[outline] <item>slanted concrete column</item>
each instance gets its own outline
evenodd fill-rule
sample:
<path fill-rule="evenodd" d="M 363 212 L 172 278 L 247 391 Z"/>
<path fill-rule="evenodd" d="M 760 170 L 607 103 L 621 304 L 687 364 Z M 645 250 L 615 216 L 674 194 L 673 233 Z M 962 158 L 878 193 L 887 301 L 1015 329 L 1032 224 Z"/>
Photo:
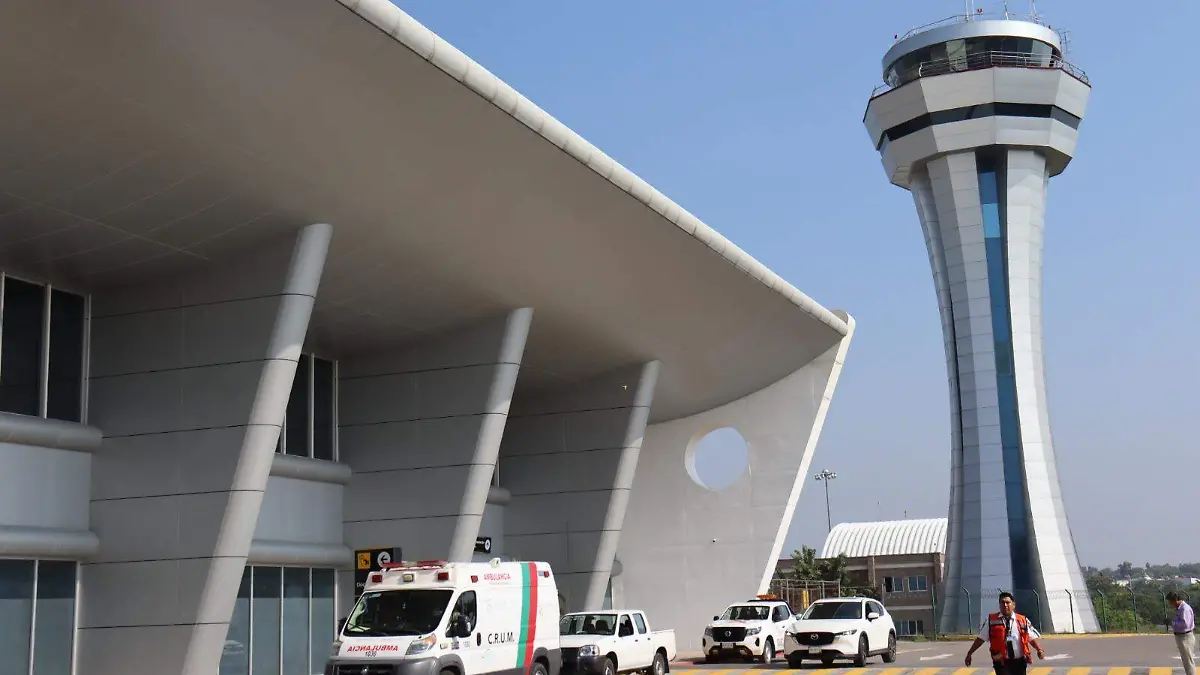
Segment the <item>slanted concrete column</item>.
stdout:
<path fill-rule="evenodd" d="M 79 675 L 122 675 L 137 670 L 186 675 L 211 675 L 216 672 L 300 353 L 331 236 L 329 225 L 310 225 L 291 240 L 279 242 L 237 262 L 169 283 L 96 294 L 93 301 L 90 397 L 90 419 L 106 436 L 94 458 L 90 522 L 101 543 L 99 554 L 83 567 L 77 664 Z"/>
<path fill-rule="evenodd" d="M 544 560 L 552 565 L 568 611 L 598 609 L 602 606 L 621 532 L 659 370 L 659 362 L 653 361 L 536 397 L 515 402 L 501 451 L 501 485 L 513 495 L 505 513 L 505 545 L 507 554 L 526 560 Z"/>
<path fill-rule="evenodd" d="M 525 307 L 498 318 L 387 352 L 342 359 L 339 364 L 340 458 L 354 471 L 345 495 L 345 543 L 351 548 L 400 547 L 406 559 L 444 558 L 469 562 L 479 529 L 533 311 Z"/>

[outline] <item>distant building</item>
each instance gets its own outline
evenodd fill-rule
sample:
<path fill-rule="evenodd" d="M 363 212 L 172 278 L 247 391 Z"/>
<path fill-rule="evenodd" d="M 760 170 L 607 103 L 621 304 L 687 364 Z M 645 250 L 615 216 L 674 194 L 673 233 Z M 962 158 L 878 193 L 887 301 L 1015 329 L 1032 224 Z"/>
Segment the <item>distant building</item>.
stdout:
<path fill-rule="evenodd" d="M 930 519 L 838 524 L 830 532 L 820 553 L 820 558 L 831 558 L 844 554 L 848 559 L 848 569 L 853 585 L 875 589 L 893 617 L 900 636 L 933 635 L 937 587 L 943 580 L 948 519 Z M 782 575 L 791 571 L 792 559 L 779 560 L 777 569 Z"/>

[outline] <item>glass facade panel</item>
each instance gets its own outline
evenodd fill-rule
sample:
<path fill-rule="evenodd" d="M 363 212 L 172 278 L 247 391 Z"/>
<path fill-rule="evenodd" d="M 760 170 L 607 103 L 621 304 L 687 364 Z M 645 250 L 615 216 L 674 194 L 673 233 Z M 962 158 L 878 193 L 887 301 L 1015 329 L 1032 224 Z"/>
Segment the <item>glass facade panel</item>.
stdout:
<path fill-rule="evenodd" d="M 309 397 L 311 381 L 311 357 L 302 354 L 298 362 L 286 412 L 284 451 L 287 455 L 309 457 Z"/>
<path fill-rule="evenodd" d="M 29 675 L 30 641 L 33 613 L 35 562 L 31 560 L 0 560 L 0 657 L 0 675 Z"/>
<path fill-rule="evenodd" d="M 336 389 L 335 366 L 332 361 L 313 357 L 314 376 L 313 381 L 313 458 L 334 461 L 335 436 L 336 432 L 335 419 L 335 393 Z"/>
<path fill-rule="evenodd" d="M 37 566 L 36 610 L 35 614 L 33 675 L 72 675 L 72 648 L 75 625 L 76 563 L 67 561 L 40 561 Z"/>
<path fill-rule="evenodd" d="M 220 665 L 220 675 L 306 675 L 323 672 L 334 638 L 336 577 L 333 569 L 249 567 L 245 569 L 227 635 Z"/>
<path fill-rule="evenodd" d="M 47 417 L 57 419 L 77 422 L 82 421 L 82 414 L 86 301 L 84 297 L 52 288 L 51 294 L 47 405 Z"/>
<path fill-rule="evenodd" d="M 305 568 L 284 568 L 283 575 L 282 639 L 282 675 L 309 675 L 308 661 L 310 654 L 309 643 L 310 633 L 309 580 L 309 570 Z"/>
<path fill-rule="evenodd" d="M 246 567 L 243 573 L 221 658 L 218 675 L 249 675 L 249 651 L 251 628 L 251 585 L 252 567 Z"/>
<path fill-rule="evenodd" d="M 4 280 L 3 301 L 3 328 L 0 337 L 0 411 L 28 415 L 41 415 L 41 378 L 45 298 L 45 287 L 6 276 Z"/>
<path fill-rule="evenodd" d="M 312 569 L 311 574 L 311 595 L 310 648 L 312 669 L 313 673 L 320 672 L 331 652 L 331 646 L 334 640 L 336 619 L 335 614 L 335 571 L 328 569 Z"/>
<path fill-rule="evenodd" d="M 255 567 L 252 571 L 251 634 L 251 665 L 253 675 L 281 675 L 280 664 L 282 568 L 277 567 Z"/>
<path fill-rule="evenodd" d="M 976 154 L 982 212 L 996 370 L 998 406 L 1012 573 L 1014 588 L 1033 588 L 1030 536 L 1026 515 L 1026 496 L 1013 353 L 1006 246 L 1005 189 L 1007 182 L 1002 153 L 993 151 L 982 151 Z"/>
<path fill-rule="evenodd" d="M 893 87 L 900 86 L 919 78 L 966 70 L 999 66 L 1018 67 L 1049 67 L 1055 64 L 1056 50 L 1050 45 L 1033 39 L 1001 36 L 981 36 L 953 40 L 947 43 L 934 44 L 914 51 L 901 57 L 885 71 L 885 81 Z"/>

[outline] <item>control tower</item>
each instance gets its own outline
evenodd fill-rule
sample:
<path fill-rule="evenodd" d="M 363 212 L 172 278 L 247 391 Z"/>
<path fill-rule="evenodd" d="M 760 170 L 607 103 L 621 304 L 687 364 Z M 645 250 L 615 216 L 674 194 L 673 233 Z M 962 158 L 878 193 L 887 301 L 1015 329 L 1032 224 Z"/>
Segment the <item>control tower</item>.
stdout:
<path fill-rule="evenodd" d="M 1095 632 L 1099 628 L 1081 571 L 1061 495 L 1047 409 L 1042 332 L 1042 256 L 1046 192 L 1050 178 L 1063 172 L 1072 157 L 1091 87 L 1085 74 L 1063 59 L 1063 37 L 1037 17 L 972 13 L 927 25 L 899 37 L 882 61 L 884 81 L 869 100 L 864 121 L 891 183 L 911 191 L 928 249 L 944 334 L 952 415 L 952 466 L 946 582 L 939 599 L 941 630 L 949 632 L 973 631 L 996 606 L 999 590 L 1012 591 L 1020 608 L 1042 631 Z"/>

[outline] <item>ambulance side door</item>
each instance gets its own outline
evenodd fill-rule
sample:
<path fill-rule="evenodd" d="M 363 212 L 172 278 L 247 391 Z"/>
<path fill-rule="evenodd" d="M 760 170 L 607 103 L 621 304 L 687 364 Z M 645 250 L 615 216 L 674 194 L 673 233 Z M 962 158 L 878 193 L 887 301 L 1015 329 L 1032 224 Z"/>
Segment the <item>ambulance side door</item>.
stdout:
<path fill-rule="evenodd" d="M 456 646 L 453 650 L 462 661 L 466 675 L 481 672 L 487 659 L 488 645 L 486 639 L 486 626 L 481 624 L 481 616 L 487 613 L 480 611 L 479 597 L 475 590 L 467 590 L 460 594 L 452 611 L 450 624 L 447 629 L 454 632 L 453 642 Z"/>

